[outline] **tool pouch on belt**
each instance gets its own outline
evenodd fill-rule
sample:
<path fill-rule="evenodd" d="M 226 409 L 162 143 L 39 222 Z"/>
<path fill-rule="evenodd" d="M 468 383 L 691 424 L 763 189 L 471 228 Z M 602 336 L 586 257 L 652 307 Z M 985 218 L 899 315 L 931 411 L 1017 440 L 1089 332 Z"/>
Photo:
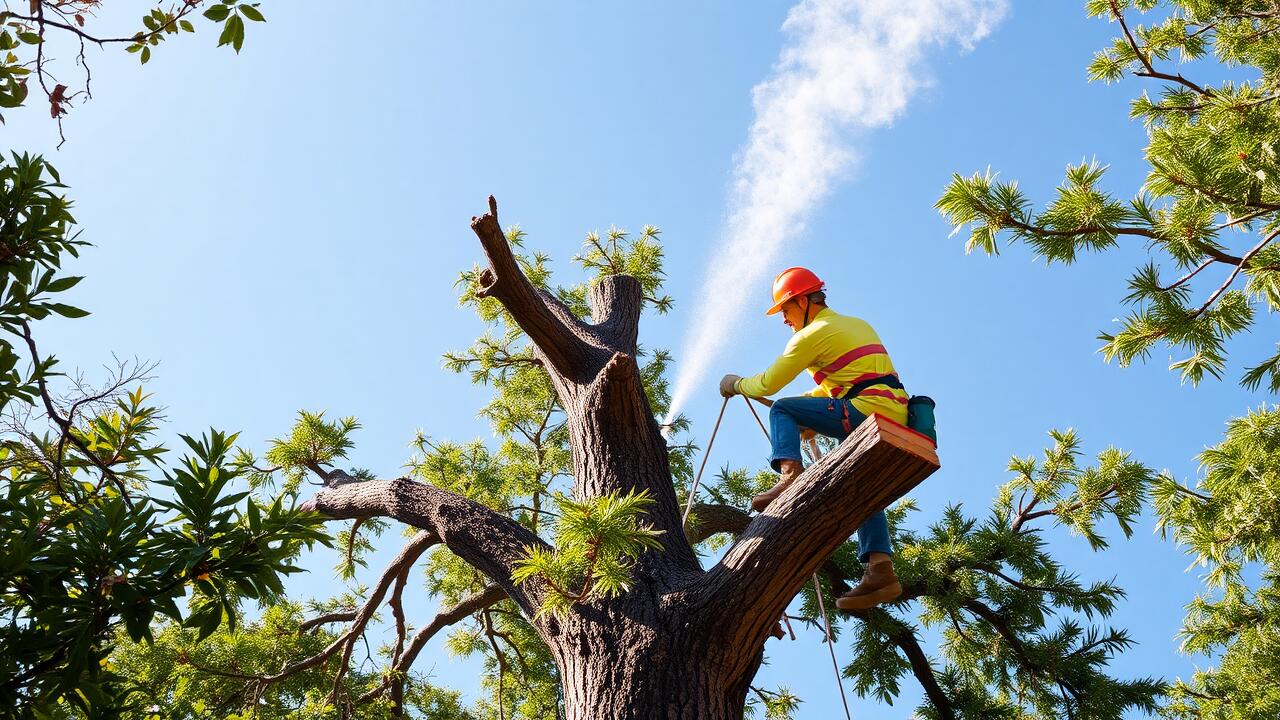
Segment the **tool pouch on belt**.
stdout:
<path fill-rule="evenodd" d="M 935 418 L 935 411 L 936 405 L 935 401 L 927 396 L 914 396 L 909 398 L 907 427 L 929 437 L 937 446 L 937 438 Z"/>

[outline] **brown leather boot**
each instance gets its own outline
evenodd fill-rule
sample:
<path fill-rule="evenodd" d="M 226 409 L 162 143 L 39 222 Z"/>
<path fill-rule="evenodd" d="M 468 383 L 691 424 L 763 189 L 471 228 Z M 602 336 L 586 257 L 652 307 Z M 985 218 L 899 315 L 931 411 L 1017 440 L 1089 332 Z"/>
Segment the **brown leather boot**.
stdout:
<path fill-rule="evenodd" d="M 781 460 L 780 465 L 780 480 L 770 489 L 752 498 L 751 504 L 753 509 L 758 512 L 763 512 L 771 502 L 785 490 L 803 470 L 803 466 L 799 461 L 789 460 Z"/>
<path fill-rule="evenodd" d="M 852 589 L 837 599 L 836 604 L 840 610 L 865 610 L 882 603 L 891 601 L 902 595 L 902 588 L 895 574 L 891 560 L 883 560 L 869 564 L 860 582 Z"/>

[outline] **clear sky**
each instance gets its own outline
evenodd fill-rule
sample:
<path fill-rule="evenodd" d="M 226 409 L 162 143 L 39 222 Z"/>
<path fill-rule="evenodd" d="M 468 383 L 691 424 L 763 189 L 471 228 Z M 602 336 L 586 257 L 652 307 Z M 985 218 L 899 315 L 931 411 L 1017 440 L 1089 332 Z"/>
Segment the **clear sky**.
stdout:
<path fill-rule="evenodd" d="M 214 47 L 213 32 L 164 43 L 145 68 L 119 49 L 91 53 L 94 97 L 66 120 L 66 146 L 39 105 L 5 115 L 7 146 L 48 154 L 70 187 L 89 248 L 72 270 L 88 276 L 68 300 L 94 312 L 88 319 L 40 323 L 42 349 L 90 372 L 118 353 L 161 362 L 151 389 L 167 408 L 173 431 L 238 430 L 251 448 L 287 431 L 299 408 L 361 418 L 353 463 L 389 477 L 400 471 L 416 428 L 442 440 L 489 436 L 475 414 L 488 394 L 440 368 L 441 353 L 466 346 L 482 329 L 470 312 L 457 306 L 454 280 L 483 256 L 466 223 L 496 194 L 504 223 L 518 222 L 567 278 L 586 231 L 661 226 L 675 311 L 642 324 L 642 343 L 679 352 L 686 329 L 718 321 L 693 303 L 721 234 L 734 164 L 753 118 L 751 88 L 769 75 L 786 37 L 778 31 L 791 2 L 616 3 L 406 2 L 368 5 L 311 0 L 305 3 L 263 2 L 267 24 L 253 24 L 241 56 Z M 1067 164 L 1093 157 L 1112 166 L 1107 185 L 1126 198 L 1141 183 L 1143 128 L 1127 118 L 1127 101 L 1145 85 L 1133 79 L 1113 87 L 1086 83 L 1084 67 L 1117 28 L 1084 17 L 1083 2 L 1021 2 L 970 52 L 935 47 L 922 66 L 929 83 L 893 123 L 855 137 L 860 163 L 839 177 L 777 264 L 814 266 L 828 282 L 834 308 L 864 317 L 878 329 L 910 390 L 937 399 L 943 469 L 915 492 L 922 529 L 953 501 L 982 516 L 1002 481 L 1009 455 L 1039 454 L 1051 428 L 1076 427 L 1091 454 L 1113 444 L 1184 480 L 1195 477 L 1194 454 L 1220 437 L 1225 421 L 1271 398 L 1214 380 L 1197 389 L 1180 385 L 1161 350 L 1145 365 L 1123 369 L 1103 363 L 1095 337 L 1122 314 L 1123 279 L 1145 254 L 1139 243 L 1067 268 L 1046 268 L 1017 247 L 996 258 L 970 257 L 932 206 L 952 173 L 996 168 L 1041 200 L 1049 198 Z M 1119 676 L 1188 676 L 1197 660 L 1176 653 L 1181 610 L 1201 586 L 1182 551 L 1156 537 L 1148 515 L 1133 537 L 1098 555 L 1064 532 L 1049 533 L 1066 564 L 1087 580 L 1117 577 L 1130 596 L 1112 619 L 1139 642 L 1113 664 Z M 789 330 L 752 309 L 685 408 L 703 442 L 721 402 L 714 383 L 723 372 L 756 373 L 781 349 Z M 826 650 L 812 632 L 796 643 L 771 641 L 762 686 L 789 685 L 805 698 L 799 719 L 831 718 L 839 711 Z M 735 403 L 710 464 L 761 467 L 768 450 L 751 418 Z M 418 663 L 441 681 L 474 691 L 475 666 L 450 660 L 437 643 Z M 300 596 L 333 591 L 332 557 L 321 552 L 296 587 Z M 1249 336 L 1233 344 L 1233 372 L 1262 356 L 1270 338 Z M 901 702 L 877 717 L 907 717 L 921 694 L 908 676 Z M 768 305 L 767 280 L 750 287 L 760 309 Z M 419 592 L 412 602 L 421 620 L 434 605 Z M 853 713 L 866 718 L 872 703 L 858 700 Z"/>

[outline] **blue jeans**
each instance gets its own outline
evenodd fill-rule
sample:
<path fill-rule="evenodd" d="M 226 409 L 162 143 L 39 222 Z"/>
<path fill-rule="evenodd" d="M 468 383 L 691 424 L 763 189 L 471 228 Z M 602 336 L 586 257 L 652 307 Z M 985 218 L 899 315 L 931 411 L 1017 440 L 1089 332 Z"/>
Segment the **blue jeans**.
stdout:
<path fill-rule="evenodd" d="M 801 396 L 781 398 L 775 401 L 770 412 L 770 436 L 772 448 L 771 465 L 778 472 L 782 460 L 802 461 L 800 431 L 801 426 L 809 428 L 825 436 L 843 440 L 849 433 L 843 428 L 844 410 L 847 406 L 850 427 L 855 428 L 867 418 L 847 400 L 816 397 Z M 857 531 L 861 562 L 866 563 L 871 552 L 892 553 L 886 517 L 884 511 L 878 511 L 867 518 Z"/>

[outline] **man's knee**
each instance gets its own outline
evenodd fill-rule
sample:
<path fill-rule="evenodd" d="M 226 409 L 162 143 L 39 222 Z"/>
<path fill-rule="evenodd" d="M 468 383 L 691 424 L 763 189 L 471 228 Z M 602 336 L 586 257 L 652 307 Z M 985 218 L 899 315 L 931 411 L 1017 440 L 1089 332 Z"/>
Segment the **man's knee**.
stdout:
<path fill-rule="evenodd" d="M 795 402 L 798 398 L 787 397 L 775 400 L 770 410 L 770 414 L 771 418 L 780 415 L 786 415 L 790 417 L 794 417 L 794 412 Z"/>

